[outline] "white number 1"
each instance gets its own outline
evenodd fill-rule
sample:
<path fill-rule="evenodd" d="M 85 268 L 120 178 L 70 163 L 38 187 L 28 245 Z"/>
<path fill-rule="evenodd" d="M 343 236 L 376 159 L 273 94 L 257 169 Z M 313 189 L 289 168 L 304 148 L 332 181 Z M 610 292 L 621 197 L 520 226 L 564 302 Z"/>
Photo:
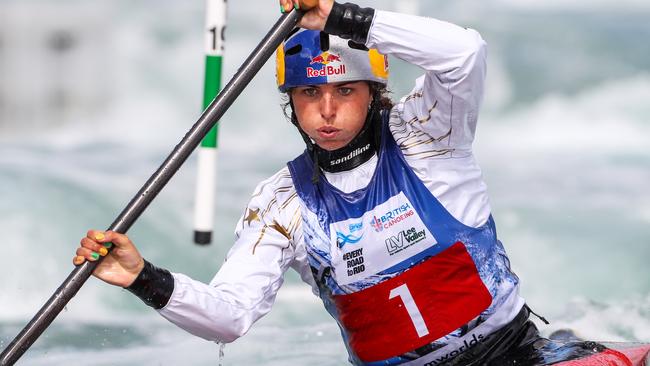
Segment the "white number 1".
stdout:
<path fill-rule="evenodd" d="M 391 290 L 389 297 L 390 300 L 396 297 L 400 297 L 411 319 L 419 337 L 423 337 L 429 334 L 429 331 L 419 310 L 406 284 L 403 284 Z"/>

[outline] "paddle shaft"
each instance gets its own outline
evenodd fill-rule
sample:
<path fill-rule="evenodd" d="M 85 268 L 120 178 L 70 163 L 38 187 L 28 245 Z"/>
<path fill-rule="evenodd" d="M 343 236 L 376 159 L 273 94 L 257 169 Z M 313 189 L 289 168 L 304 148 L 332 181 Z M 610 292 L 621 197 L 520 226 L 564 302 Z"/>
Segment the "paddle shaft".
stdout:
<path fill-rule="evenodd" d="M 132 199 L 107 230 L 111 230 L 120 233 L 126 233 L 131 226 L 139 217 L 199 144 L 203 138 L 218 121 L 289 33 L 293 29 L 304 14 L 303 10 L 295 10 L 282 15 L 229 82 L 205 110 L 198 120 L 157 170 Z M 13 365 L 39 337 L 58 315 L 91 275 L 96 267 L 101 262 L 101 258 L 94 262 L 87 261 L 75 268 L 45 304 L 25 327 L 0 354 L 0 366 Z"/>

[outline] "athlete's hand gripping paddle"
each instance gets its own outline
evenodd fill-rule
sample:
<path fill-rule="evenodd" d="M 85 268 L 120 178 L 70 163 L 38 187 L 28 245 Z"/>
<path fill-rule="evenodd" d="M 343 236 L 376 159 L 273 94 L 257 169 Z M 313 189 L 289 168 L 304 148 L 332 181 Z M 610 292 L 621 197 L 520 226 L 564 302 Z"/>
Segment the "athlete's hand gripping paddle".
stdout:
<path fill-rule="evenodd" d="M 318 4 L 318 0 L 300 0 L 300 9 L 285 12 L 244 62 L 237 72 L 207 108 L 162 164 L 137 193 L 107 229 L 125 234 L 199 144 L 203 138 L 218 121 L 290 32 L 298 23 L 307 10 Z M 97 261 L 91 262 L 87 261 L 76 267 L 26 326 L 0 354 L 0 366 L 13 365 L 39 337 L 58 315 L 91 275 L 104 256 Z"/>

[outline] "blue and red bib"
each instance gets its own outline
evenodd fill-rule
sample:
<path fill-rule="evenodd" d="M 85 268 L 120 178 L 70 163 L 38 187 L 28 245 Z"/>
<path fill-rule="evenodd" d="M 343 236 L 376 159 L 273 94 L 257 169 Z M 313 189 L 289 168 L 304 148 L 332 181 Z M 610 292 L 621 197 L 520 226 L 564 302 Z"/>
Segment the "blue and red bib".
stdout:
<path fill-rule="evenodd" d="M 431 193 L 413 172 L 390 133 L 386 112 L 383 119 L 382 143 L 374 176 L 365 188 L 349 193 L 342 192 L 322 178 L 315 186 L 311 180 L 314 165 L 306 152 L 288 164 L 296 190 L 303 203 L 303 232 L 309 260 L 323 302 L 329 313 L 337 320 L 353 363 L 360 365 L 389 364 L 420 363 L 442 353 L 459 352 L 457 346 L 467 336 L 476 342 L 511 319 L 523 303 L 517 295 L 517 277 L 509 270 L 509 264 L 501 243 L 497 240 L 494 222 L 491 217 L 486 224 L 478 228 L 468 227 L 454 218 Z"/>

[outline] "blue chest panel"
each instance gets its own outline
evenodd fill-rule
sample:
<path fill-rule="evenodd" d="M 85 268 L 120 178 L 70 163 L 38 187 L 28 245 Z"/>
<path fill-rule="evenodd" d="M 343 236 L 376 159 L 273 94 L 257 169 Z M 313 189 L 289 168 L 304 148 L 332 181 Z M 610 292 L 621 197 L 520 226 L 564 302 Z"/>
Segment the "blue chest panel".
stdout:
<path fill-rule="evenodd" d="M 382 145 L 374 176 L 366 187 L 350 193 L 342 192 L 322 178 L 316 186 L 311 181 L 313 166 L 311 158 L 305 153 L 288 164 L 298 194 L 311 213 L 304 215 L 305 236 L 309 254 L 320 257 L 311 263 L 317 267 L 327 266 L 332 267 L 334 242 L 346 249 L 359 247 L 367 236 L 376 240 L 371 244 L 366 241 L 362 251 L 368 252 L 367 245 L 385 246 L 390 251 L 391 244 L 396 251 L 400 245 L 408 244 L 408 239 L 417 240 L 423 230 L 430 236 L 427 247 L 415 250 L 403 260 L 388 267 L 374 266 L 381 269 L 378 275 L 391 275 L 403 271 L 424 258 L 435 255 L 459 241 L 465 244 L 480 269 L 487 266 L 486 270 L 499 270 L 487 263 L 502 249 L 496 238 L 496 233 L 492 217 L 484 226 L 477 228 L 468 227 L 454 218 L 431 193 L 415 174 L 406 161 L 388 129 L 387 116 L 384 115 Z M 359 284 L 361 288 L 382 279 L 371 278 L 369 282 Z M 322 273 L 324 268 L 315 268 L 315 273 Z M 341 223 L 333 234 L 334 223 Z M 366 268 L 369 258 L 363 255 Z M 493 278 L 495 273 L 491 272 L 487 277 Z M 332 290 L 336 293 L 338 286 L 334 285 Z M 371 277 L 377 273 L 368 273 Z M 341 251 L 344 256 L 348 251 Z"/>

